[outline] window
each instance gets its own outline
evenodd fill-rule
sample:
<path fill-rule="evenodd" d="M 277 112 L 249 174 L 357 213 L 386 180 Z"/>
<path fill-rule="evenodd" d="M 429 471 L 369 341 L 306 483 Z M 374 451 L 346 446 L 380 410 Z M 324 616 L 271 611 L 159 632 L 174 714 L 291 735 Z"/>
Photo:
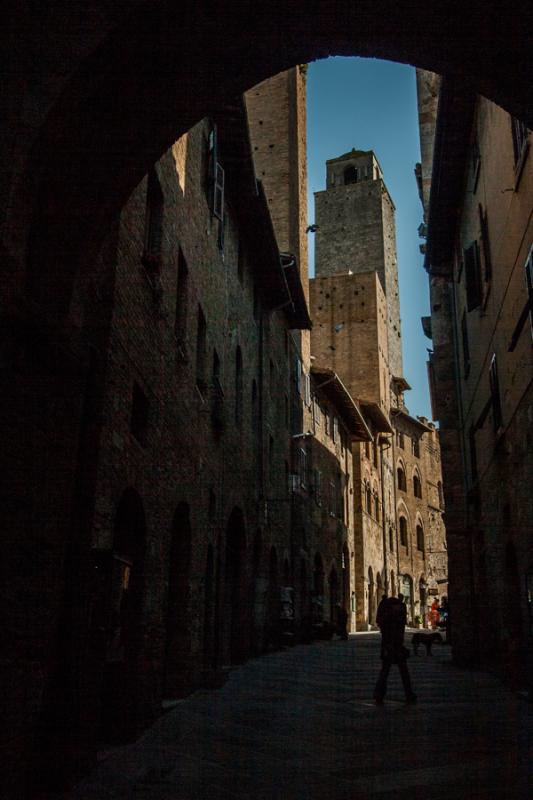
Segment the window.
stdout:
<path fill-rule="evenodd" d="M 482 298 L 482 294 L 480 274 L 480 268 L 479 249 L 476 239 L 468 248 L 464 249 L 464 264 L 466 285 L 467 303 L 467 309 L 470 311 L 480 306 Z"/>
<path fill-rule="evenodd" d="M 421 525 L 416 525 L 416 532 L 417 550 L 423 552 L 424 552 L 424 534 L 423 529 Z"/>
<path fill-rule="evenodd" d="M 379 499 L 377 493 L 375 493 L 374 496 L 374 516 L 377 521 L 381 520 L 380 519 Z"/>
<path fill-rule="evenodd" d="M 304 382 L 304 400 L 306 406 L 310 406 L 311 402 L 311 395 L 310 378 L 310 374 L 303 372 Z"/>
<path fill-rule="evenodd" d="M 389 548 L 391 552 L 394 552 L 394 540 L 393 531 L 392 527 L 389 527 Z"/>
<path fill-rule="evenodd" d="M 179 345 L 185 345 L 187 336 L 187 315 L 188 293 L 188 270 L 186 261 L 181 248 L 179 248 L 178 257 L 178 263 L 176 293 L 175 320 L 174 326 L 176 339 Z"/>
<path fill-rule="evenodd" d="M 338 419 L 335 415 L 333 418 L 333 426 L 332 433 L 333 443 L 337 443 L 339 439 L 339 426 Z"/>
<path fill-rule="evenodd" d="M 300 448 L 298 452 L 299 469 L 298 469 L 301 488 L 306 488 L 307 478 L 307 454 L 305 448 Z"/>
<path fill-rule="evenodd" d="M 329 515 L 335 517 L 337 514 L 337 494 L 335 481 L 330 481 L 329 488 L 330 489 L 329 494 Z"/>
<path fill-rule="evenodd" d="M 302 364 L 299 358 L 300 357 L 296 357 L 295 362 L 295 386 L 296 392 L 299 396 L 301 392 L 302 379 L 301 381 L 302 375 Z"/>
<path fill-rule="evenodd" d="M 313 408 L 315 425 L 319 427 L 321 425 L 322 411 L 318 399 L 315 397 L 313 401 Z"/>
<path fill-rule="evenodd" d="M 238 427 L 242 422 L 243 398 L 243 365 L 242 354 L 240 346 L 237 346 L 235 364 L 235 421 Z"/>
<path fill-rule="evenodd" d="M 520 120 L 514 117 L 511 117 L 511 126 L 513 145 L 514 157 L 515 165 L 519 165 L 523 158 L 526 149 L 528 138 L 528 130 L 526 125 Z"/>
<path fill-rule="evenodd" d="M 411 439 L 412 445 L 412 452 L 415 457 L 420 458 L 420 440 L 415 437 Z"/>
<path fill-rule="evenodd" d="M 397 479 L 398 489 L 403 491 L 407 491 L 406 477 L 404 469 L 400 466 L 398 466 L 397 471 Z"/>
<path fill-rule="evenodd" d="M 418 498 L 422 498 L 422 491 L 421 482 L 419 477 L 416 473 L 413 477 L 413 488 L 414 496 Z"/>
<path fill-rule="evenodd" d="M 198 306 L 197 325 L 196 352 L 196 384 L 201 393 L 205 392 L 207 387 L 206 380 L 206 375 L 207 333 L 205 316 L 200 306 Z"/>
<path fill-rule="evenodd" d="M 479 203 L 478 208 L 483 255 L 484 263 L 484 278 L 487 283 L 492 279 L 492 266 L 490 244 L 488 228 L 487 213 Z"/>
<path fill-rule="evenodd" d="M 359 176 L 357 167 L 350 166 L 346 168 L 345 167 L 343 175 L 344 179 L 344 184 L 347 185 L 352 184 L 357 182 Z"/>
<path fill-rule="evenodd" d="M 365 441 L 364 447 L 365 449 L 365 455 L 367 459 L 370 459 L 370 443 L 369 441 Z"/>
<path fill-rule="evenodd" d="M 490 368 L 489 377 L 491 396 L 493 415 L 493 423 L 494 431 L 497 432 L 502 426 L 502 414 L 499 383 L 496 355 L 494 354 L 491 361 Z"/>
<path fill-rule="evenodd" d="M 256 445 L 258 440 L 259 434 L 259 404 L 257 401 L 257 382 L 254 377 L 252 384 L 252 428 L 256 436 Z"/>
<path fill-rule="evenodd" d="M 142 446 L 146 446 L 146 438 L 148 425 L 149 405 L 148 399 L 136 381 L 133 386 L 131 412 L 130 429 L 131 433 Z"/>
<path fill-rule="evenodd" d="M 316 469 L 314 471 L 314 492 L 315 502 L 320 506 L 322 502 L 321 487 L 321 482 L 322 474 L 320 470 Z"/>
<path fill-rule="evenodd" d="M 468 377 L 470 372 L 470 356 L 469 345 L 468 328 L 466 311 L 464 311 L 461 320 L 461 334 L 463 354 L 463 372 L 465 381 Z"/>
<path fill-rule="evenodd" d="M 372 494 L 371 489 L 369 484 L 367 483 L 365 487 L 366 499 L 366 509 L 367 513 L 371 515 L 372 513 Z"/>
<path fill-rule="evenodd" d="M 405 517 L 401 516 L 399 520 L 400 526 L 400 544 L 408 550 L 408 536 L 407 521 Z"/>

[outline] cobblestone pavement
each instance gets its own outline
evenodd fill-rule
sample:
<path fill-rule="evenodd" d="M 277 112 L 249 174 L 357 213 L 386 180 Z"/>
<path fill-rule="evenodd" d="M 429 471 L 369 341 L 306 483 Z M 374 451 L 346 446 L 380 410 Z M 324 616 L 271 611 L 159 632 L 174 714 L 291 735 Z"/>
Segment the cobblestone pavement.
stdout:
<path fill-rule="evenodd" d="M 485 673 L 463 671 L 451 666 L 449 648 L 435 645 L 433 658 L 422 654 L 410 658 L 409 665 L 419 704 L 405 705 L 396 667 L 392 668 L 385 706 L 374 706 L 371 695 L 379 667 L 379 634 L 352 635 L 348 641 L 321 642 L 265 656 L 233 670 L 226 685 L 218 690 L 197 692 L 162 717 L 134 744 L 113 750 L 70 796 L 74 800 L 129 798 L 136 800 L 345 800 L 368 798 L 443 800 L 501 798 L 516 800 L 533 798 L 533 714 L 530 705 Z"/>

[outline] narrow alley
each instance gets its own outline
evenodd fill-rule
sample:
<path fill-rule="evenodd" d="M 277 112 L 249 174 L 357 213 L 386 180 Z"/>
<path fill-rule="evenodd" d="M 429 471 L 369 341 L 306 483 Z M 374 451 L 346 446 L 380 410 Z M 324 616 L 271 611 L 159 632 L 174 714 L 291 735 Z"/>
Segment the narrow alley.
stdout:
<path fill-rule="evenodd" d="M 136 743 L 101 754 L 99 765 L 68 797 L 73 799 L 134 798 L 138 800 L 245 800 L 356 800 L 360 798 L 483 798 L 530 798 L 533 794 L 533 716 L 530 705 L 487 673 L 463 671 L 451 665 L 449 647 L 436 645 L 433 656 L 411 655 L 409 666 L 419 701 L 415 706 L 405 705 L 397 671 L 393 667 L 385 705 L 377 708 L 372 701 L 372 690 L 379 668 L 379 633 L 350 635 L 349 641 L 320 642 L 268 655 L 231 670 L 227 683 L 220 690 L 196 692 L 159 719 Z"/>

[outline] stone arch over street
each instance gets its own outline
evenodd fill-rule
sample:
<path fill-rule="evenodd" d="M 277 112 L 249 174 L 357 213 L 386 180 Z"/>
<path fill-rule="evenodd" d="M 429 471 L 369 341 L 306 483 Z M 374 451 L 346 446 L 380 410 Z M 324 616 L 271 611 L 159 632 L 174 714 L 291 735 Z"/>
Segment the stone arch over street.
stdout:
<path fill-rule="evenodd" d="M 220 15 L 202 7 L 138 2 L 126 12 L 104 4 L 101 16 L 70 32 L 68 12 L 42 19 L 38 13 L 26 14 L 23 6 L 15 16 L 14 27 L 26 34 L 30 50 L 33 38 L 54 43 L 53 53 L 40 46 L 44 62 L 33 65 L 42 71 L 33 95 L 36 112 L 31 124 L 16 140 L 17 153 L 10 153 L 6 178 L 12 181 L 9 224 L 17 220 L 17 237 L 5 243 L 16 270 L 41 302 L 63 314 L 68 308 L 74 271 L 88 270 L 121 206 L 151 165 L 181 135 L 199 120 L 258 82 L 289 67 L 332 55 L 378 57 L 413 64 L 470 84 L 473 92 L 481 93 L 532 125 L 531 51 L 527 36 L 516 36 L 516 27 L 525 32 L 532 23 L 531 5 L 520 1 L 507 8 L 495 3 L 471 2 L 468 16 L 458 7 L 436 6 L 429 15 L 423 2 L 398 2 L 392 7 L 385 0 L 320 4 L 312 9 L 302 0 L 285 7 L 266 2 L 249 6 L 224 7 L 224 37 L 219 37 Z M 14 94 L 21 89 L 12 79 L 8 119 L 15 127 L 20 121 Z M 494 52 L 514 53 L 502 71 Z M 479 27 L 477 19 L 499 21 Z M 424 19 L 424 36 L 414 35 Z M 180 31 L 180 46 L 176 47 L 176 31 Z M 63 59 L 61 71 L 53 62 Z"/>

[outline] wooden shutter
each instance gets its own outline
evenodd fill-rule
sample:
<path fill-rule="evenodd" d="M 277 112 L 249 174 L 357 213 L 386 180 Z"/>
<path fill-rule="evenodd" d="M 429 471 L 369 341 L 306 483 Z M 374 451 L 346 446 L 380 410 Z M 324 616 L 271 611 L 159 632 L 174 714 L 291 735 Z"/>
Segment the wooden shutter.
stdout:
<path fill-rule="evenodd" d="M 502 425 L 502 413 L 500 395 L 499 380 L 498 376 L 496 355 L 494 354 L 491 361 L 489 376 L 493 414 L 493 425 L 496 433 Z"/>
<path fill-rule="evenodd" d="M 464 257 L 466 284 L 467 302 L 467 309 L 470 311 L 481 305 L 482 294 L 481 289 L 479 253 L 478 242 L 475 240 L 469 247 L 464 250 Z"/>

